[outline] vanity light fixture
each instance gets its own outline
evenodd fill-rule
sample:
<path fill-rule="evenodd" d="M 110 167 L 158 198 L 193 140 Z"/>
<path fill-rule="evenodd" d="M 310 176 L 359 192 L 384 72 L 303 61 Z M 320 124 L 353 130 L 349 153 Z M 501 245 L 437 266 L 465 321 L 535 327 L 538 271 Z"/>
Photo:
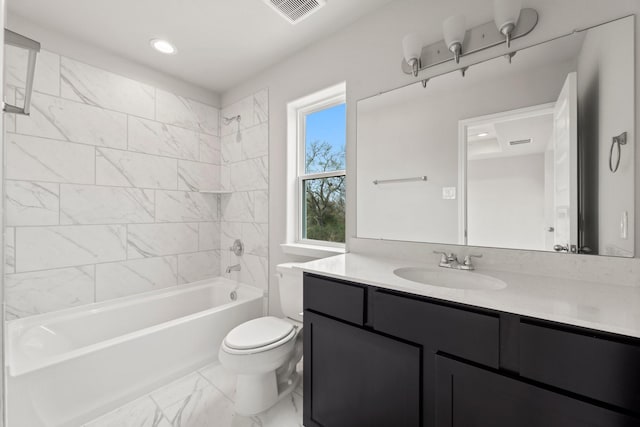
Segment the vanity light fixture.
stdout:
<path fill-rule="evenodd" d="M 157 51 L 164 54 L 171 55 L 176 54 L 177 50 L 175 46 L 167 40 L 161 39 L 150 39 L 150 45 Z"/>
<path fill-rule="evenodd" d="M 454 15 L 446 19 L 443 23 L 443 31 L 445 43 L 449 51 L 453 53 L 456 63 L 459 63 L 460 57 L 462 53 L 462 48 L 466 33 L 466 21 L 464 15 Z"/>
<path fill-rule="evenodd" d="M 419 71 L 453 60 L 458 64 L 462 57 L 506 43 L 507 49 L 511 48 L 511 42 L 530 33 L 537 25 L 539 16 L 536 10 L 531 8 L 521 8 L 523 0 L 494 0 L 494 20 L 467 30 L 465 24 L 465 18 L 461 15 L 455 15 L 448 18 L 443 22 L 443 30 L 444 40 L 425 46 L 421 46 L 417 37 L 411 34 L 406 35 L 403 39 L 403 49 L 404 57 L 401 64 L 402 70 L 407 74 L 417 77 Z M 514 50 L 503 54 L 510 63 L 515 54 Z"/>
<path fill-rule="evenodd" d="M 500 33 L 504 35 L 506 39 L 507 47 L 510 47 L 511 43 L 512 34 L 518 22 L 522 6 L 522 0 L 494 0 L 494 21 Z"/>
<path fill-rule="evenodd" d="M 402 43 L 404 58 L 406 62 L 411 68 L 414 77 L 416 77 L 420 68 L 420 59 L 422 47 L 422 43 L 416 33 L 411 33 L 404 36 Z"/>

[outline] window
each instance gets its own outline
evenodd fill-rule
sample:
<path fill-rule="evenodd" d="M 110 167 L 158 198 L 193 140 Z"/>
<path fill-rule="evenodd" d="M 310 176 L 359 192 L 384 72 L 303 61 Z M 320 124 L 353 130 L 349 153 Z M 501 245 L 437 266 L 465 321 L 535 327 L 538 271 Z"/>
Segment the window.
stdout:
<path fill-rule="evenodd" d="M 345 175 L 346 109 L 344 85 L 338 85 L 331 94 L 326 91 L 297 102 L 295 118 L 296 122 L 296 200 L 297 218 L 296 243 L 330 246 L 343 246 L 345 241 Z"/>

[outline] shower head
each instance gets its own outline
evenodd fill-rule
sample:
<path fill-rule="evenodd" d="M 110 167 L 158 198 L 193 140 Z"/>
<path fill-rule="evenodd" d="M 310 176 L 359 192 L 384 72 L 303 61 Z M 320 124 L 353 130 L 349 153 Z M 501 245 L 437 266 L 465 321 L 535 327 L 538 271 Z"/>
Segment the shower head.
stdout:
<path fill-rule="evenodd" d="M 237 115 L 232 117 L 227 117 L 223 116 L 223 122 L 225 126 L 227 126 L 233 122 L 236 121 L 237 123 L 236 142 L 241 142 L 242 138 L 240 127 L 241 117 L 241 115 Z"/>
<path fill-rule="evenodd" d="M 231 117 L 223 117 L 223 119 L 224 125 L 228 125 L 234 121 L 237 121 L 238 123 L 239 124 L 241 120 L 241 116 L 239 115 Z"/>

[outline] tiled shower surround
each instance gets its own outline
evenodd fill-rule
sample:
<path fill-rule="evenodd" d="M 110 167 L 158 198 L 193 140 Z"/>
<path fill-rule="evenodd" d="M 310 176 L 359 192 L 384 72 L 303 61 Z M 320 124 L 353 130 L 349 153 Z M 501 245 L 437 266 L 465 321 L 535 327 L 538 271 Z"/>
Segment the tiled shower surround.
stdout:
<path fill-rule="evenodd" d="M 85 64 L 47 51 L 38 54 L 31 117 L 5 115 L 7 273 L 5 282 L 6 314 L 8 320 L 181 284 L 219 275 L 226 266 L 221 255 L 221 224 L 240 224 L 237 237 L 246 232 L 248 242 L 243 271 L 250 272 L 250 284 L 266 283 L 267 275 L 254 265 L 266 265 L 266 235 L 251 233 L 267 223 L 266 215 L 256 218 L 258 200 L 265 198 L 267 186 L 254 182 L 251 174 L 246 182 L 233 168 L 244 168 L 242 158 L 228 166 L 221 166 L 220 109 Z M 6 57 L 8 101 L 21 104 L 25 57 L 16 49 L 8 48 Z M 249 135 L 251 129 L 242 130 L 243 152 L 266 154 L 259 160 L 266 164 L 267 133 L 264 140 Z M 221 189 L 221 167 L 231 168 L 229 185 L 239 193 L 221 195 L 201 193 L 197 190 Z M 265 90 L 251 99 L 251 113 L 246 123 L 253 123 L 254 99 L 266 106 Z M 258 117 L 266 121 L 266 109 L 256 108 Z M 265 257 L 263 262 L 256 262 L 255 256 Z M 266 168 L 261 178 L 268 179 Z"/>
<path fill-rule="evenodd" d="M 269 174 L 268 141 L 268 92 L 264 90 L 222 109 L 221 116 L 221 175 L 222 187 L 234 191 L 231 195 L 221 195 L 221 243 L 223 250 L 221 254 L 221 272 L 225 270 L 227 266 L 239 263 L 241 267 L 240 273 L 235 273 L 241 282 L 268 290 L 268 196 Z M 241 257 L 237 257 L 227 249 L 231 246 L 235 238 L 241 238 L 245 245 L 245 254 Z M 231 118 L 240 116 L 240 122 L 234 121 L 225 124 L 224 118 Z"/>

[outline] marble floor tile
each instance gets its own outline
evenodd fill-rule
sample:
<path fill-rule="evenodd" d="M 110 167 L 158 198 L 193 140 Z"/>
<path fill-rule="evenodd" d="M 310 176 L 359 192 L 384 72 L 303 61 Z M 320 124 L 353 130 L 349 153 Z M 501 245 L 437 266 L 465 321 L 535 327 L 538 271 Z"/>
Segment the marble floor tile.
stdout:
<path fill-rule="evenodd" d="M 296 369 L 300 378 L 298 385 L 294 390 L 294 394 L 295 392 L 301 396 L 303 396 L 304 385 L 303 366 L 303 360 L 301 360 L 297 365 Z"/>
<path fill-rule="evenodd" d="M 231 426 L 235 415 L 233 409 L 233 402 L 225 397 L 220 391 L 209 385 L 206 387 L 196 391 L 185 398 L 181 401 L 169 407 L 163 409 L 164 414 L 171 422 L 173 427 L 226 427 Z"/>
<path fill-rule="evenodd" d="M 84 427 L 171 427 L 171 423 L 165 418 L 159 407 L 155 404 L 151 398 L 146 396 L 127 404 L 103 416 L 84 425 Z"/>
<path fill-rule="evenodd" d="M 196 371 L 167 385 L 155 391 L 150 394 L 151 398 L 162 408 L 168 407 L 181 401 L 203 388 L 210 386 L 210 384 L 200 375 Z"/>
<path fill-rule="evenodd" d="M 164 386 L 143 397 L 125 405 L 87 424 L 82 427 L 145 427 L 149 426 L 156 427 L 295 427 L 302 426 L 302 400 L 301 389 L 284 398 L 273 407 L 263 413 L 250 417 L 240 416 L 234 412 L 235 384 L 235 376 L 223 368 L 219 362 L 215 362 Z"/>
<path fill-rule="evenodd" d="M 227 397 L 232 400 L 235 400 L 236 384 L 236 375 L 230 372 L 218 363 L 214 363 L 199 370 L 199 373 L 211 383 L 215 387 L 223 393 Z"/>
<path fill-rule="evenodd" d="M 279 403 L 263 413 L 251 418 L 256 422 L 256 427 L 303 427 L 302 420 L 303 397 L 295 393 L 291 393 L 290 395 L 282 399 Z"/>

